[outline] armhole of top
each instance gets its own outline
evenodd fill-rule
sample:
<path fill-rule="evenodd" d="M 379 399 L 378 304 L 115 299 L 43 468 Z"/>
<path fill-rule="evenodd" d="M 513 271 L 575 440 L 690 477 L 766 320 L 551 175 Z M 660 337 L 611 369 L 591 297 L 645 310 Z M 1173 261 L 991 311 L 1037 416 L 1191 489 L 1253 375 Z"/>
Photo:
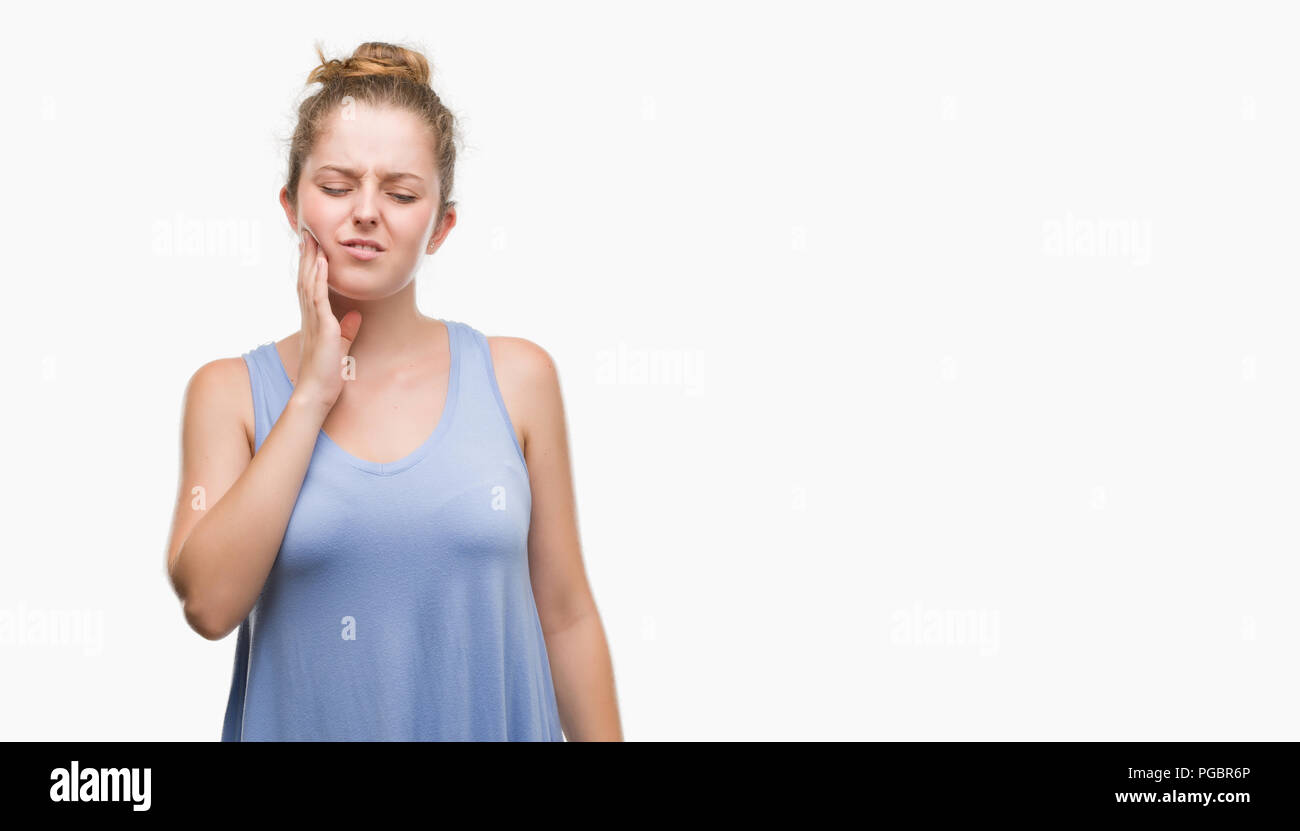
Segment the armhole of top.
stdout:
<path fill-rule="evenodd" d="M 248 400 L 251 404 L 253 414 L 252 427 L 252 434 L 250 444 L 250 455 L 255 455 L 259 448 L 257 443 L 258 431 L 257 397 L 253 386 L 256 382 L 255 369 L 252 364 L 252 358 L 250 353 L 246 353 L 242 356 L 247 372 L 246 376 L 248 383 Z"/>
<path fill-rule="evenodd" d="M 492 357 L 490 344 L 485 334 L 480 334 L 483 357 L 486 367 L 489 384 L 511 442 L 515 449 L 526 474 L 528 474 L 528 468 L 524 455 L 500 390 Z"/>

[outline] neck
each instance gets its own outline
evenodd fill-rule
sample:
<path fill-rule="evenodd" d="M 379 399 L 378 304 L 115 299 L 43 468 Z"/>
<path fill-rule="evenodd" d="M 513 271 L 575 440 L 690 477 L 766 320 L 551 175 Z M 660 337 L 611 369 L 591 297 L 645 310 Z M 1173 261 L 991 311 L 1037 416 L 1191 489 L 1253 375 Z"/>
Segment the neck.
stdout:
<path fill-rule="evenodd" d="M 352 309 L 358 310 L 362 317 L 360 328 L 349 352 L 358 362 L 374 367 L 386 367 L 400 362 L 405 363 L 413 350 L 427 349 L 429 326 L 433 319 L 421 314 L 415 304 L 415 281 L 411 280 L 403 289 L 392 295 L 378 300 L 354 300 L 330 290 L 329 297 L 333 313 L 338 320 Z"/>

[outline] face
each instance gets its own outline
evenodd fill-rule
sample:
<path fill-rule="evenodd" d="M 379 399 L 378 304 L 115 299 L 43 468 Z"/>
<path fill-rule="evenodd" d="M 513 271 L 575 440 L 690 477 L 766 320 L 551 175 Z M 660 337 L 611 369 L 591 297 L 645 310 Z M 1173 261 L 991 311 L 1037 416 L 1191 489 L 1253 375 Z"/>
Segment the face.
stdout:
<path fill-rule="evenodd" d="M 281 190 L 280 199 L 292 227 L 299 232 L 305 223 L 319 241 L 328 263 L 328 282 L 331 290 L 358 301 L 384 298 L 404 288 L 415 276 L 426 255 L 434 253 L 455 223 L 454 207 L 447 209 L 441 228 L 434 228 L 439 202 L 439 183 L 430 131 L 416 116 L 404 110 L 372 107 L 359 103 L 336 109 L 326 120 L 321 134 L 304 164 L 297 192 L 298 212 L 290 206 L 286 188 Z M 355 239 L 368 239 L 383 249 L 375 253 L 344 244 Z"/>

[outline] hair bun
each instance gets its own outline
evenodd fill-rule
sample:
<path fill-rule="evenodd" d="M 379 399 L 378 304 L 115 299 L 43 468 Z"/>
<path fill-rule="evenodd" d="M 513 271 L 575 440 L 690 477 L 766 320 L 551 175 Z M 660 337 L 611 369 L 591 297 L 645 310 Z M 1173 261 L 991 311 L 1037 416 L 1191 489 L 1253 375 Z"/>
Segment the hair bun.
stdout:
<path fill-rule="evenodd" d="M 374 75 L 387 75 L 402 76 L 423 85 L 429 85 L 431 73 L 427 59 L 419 52 L 398 45 L 382 42 L 367 42 L 358 46 L 350 57 L 344 60 L 326 59 L 318 43 L 316 48 L 321 64 L 312 70 L 306 83 L 320 82 L 327 85 L 341 79 Z"/>

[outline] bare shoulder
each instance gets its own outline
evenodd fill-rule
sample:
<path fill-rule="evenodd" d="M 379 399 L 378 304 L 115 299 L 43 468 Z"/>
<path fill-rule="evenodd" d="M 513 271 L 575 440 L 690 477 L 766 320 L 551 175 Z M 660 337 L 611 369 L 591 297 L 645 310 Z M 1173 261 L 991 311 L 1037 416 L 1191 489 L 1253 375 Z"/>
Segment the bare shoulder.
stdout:
<path fill-rule="evenodd" d="M 250 384 L 242 357 L 210 360 L 193 372 L 184 391 L 180 444 L 180 474 L 177 481 L 177 494 L 167 548 L 167 566 L 170 574 L 181 548 L 201 516 L 191 498 L 201 490 L 207 504 L 216 504 L 247 466 L 253 455 L 250 425 L 253 417 Z"/>
<path fill-rule="evenodd" d="M 559 391 L 558 372 L 555 361 L 543 347 L 527 339 L 507 336 L 487 336 L 499 388 L 511 419 L 523 435 L 522 448 L 535 425 L 554 416 L 550 412 L 558 398 Z"/>
<path fill-rule="evenodd" d="M 545 349 L 532 341 L 523 338 L 504 336 L 492 336 L 487 338 L 495 362 L 499 357 L 502 362 L 507 364 L 512 371 L 531 375 L 554 373 L 554 361 Z"/>
<path fill-rule="evenodd" d="M 192 375 L 186 390 L 186 412 L 205 420 L 216 418 L 227 423 L 237 419 L 252 450 L 253 445 L 254 421 L 252 394 L 247 365 L 242 357 L 228 357 L 211 360 L 199 367 Z"/>

